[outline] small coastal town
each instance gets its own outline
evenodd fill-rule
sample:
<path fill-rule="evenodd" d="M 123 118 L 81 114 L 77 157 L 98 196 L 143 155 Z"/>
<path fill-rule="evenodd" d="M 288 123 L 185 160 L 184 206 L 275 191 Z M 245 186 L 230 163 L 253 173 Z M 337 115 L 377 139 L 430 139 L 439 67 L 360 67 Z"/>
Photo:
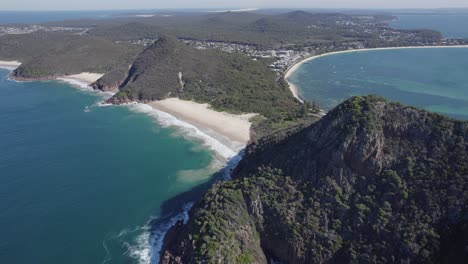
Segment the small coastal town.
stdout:
<path fill-rule="evenodd" d="M 384 47 L 425 46 L 443 46 L 464 45 L 468 44 L 468 40 L 458 39 L 447 39 L 445 38 L 433 40 L 432 32 L 428 32 L 426 37 L 417 36 L 421 32 L 398 30 L 388 27 L 388 22 L 395 18 L 384 16 L 337 16 L 335 21 L 330 21 L 326 19 L 315 24 L 306 26 L 308 30 L 318 30 L 328 28 L 333 26 L 346 28 L 352 34 L 363 34 L 363 36 L 374 36 L 372 43 L 367 39 L 313 44 L 307 44 L 288 46 L 273 48 L 267 48 L 252 44 L 179 38 L 180 41 L 199 50 L 214 49 L 230 53 L 238 53 L 246 55 L 255 60 L 262 59 L 273 59 L 272 63 L 267 66 L 272 70 L 276 72 L 280 75 L 297 62 L 305 58 L 326 53 L 340 51 Z M 71 33 L 77 35 L 88 35 L 92 27 L 64 26 L 24 25 L 5 25 L 0 27 L 0 36 L 5 35 L 10 35 L 29 34 L 37 32 L 54 32 Z M 129 44 L 147 47 L 153 44 L 158 38 L 140 38 L 142 39 L 122 40 L 113 40 L 118 44 Z"/>
<path fill-rule="evenodd" d="M 5 35 L 9 35 L 28 34 L 38 32 L 63 32 L 72 33 L 85 34 L 85 33 L 88 29 L 89 28 L 73 27 L 59 27 L 61 26 L 50 27 L 38 25 L 34 25 L 10 26 L 6 25 L 2 26 L 0 24 L 0 36 Z"/>
<path fill-rule="evenodd" d="M 308 57 L 332 52 L 370 48 L 364 41 L 358 41 L 334 43 L 330 45 L 324 45 L 304 46 L 299 49 L 287 49 L 283 48 L 275 49 L 258 49 L 257 46 L 223 42 L 188 40 L 180 40 L 188 45 L 201 50 L 214 49 L 230 53 L 240 53 L 252 57 L 254 60 L 262 58 L 270 58 L 275 60 L 268 67 L 279 74 L 283 73 L 289 68 L 298 62 Z M 416 42 L 411 44 L 411 46 L 447 46 L 466 45 L 468 41 L 459 39 L 442 39 L 441 41 L 426 43 L 428 42 Z M 388 42 L 411 38 L 413 34 L 409 33 L 407 35 L 399 33 L 394 30 L 383 30 L 382 32 L 381 39 Z M 156 40 L 151 40 L 146 42 L 145 41 L 145 46 L 151 43 Z"/>
<path fill-rule="evenodd" d="M 286 263 L 297 264 L 413 263 L 468 264 L 468 23 L 468 0 L 340 1 L 271 0 L 267 1 L 164 0 L 44 0 L 0 1 L 0 259 L 0 263 L 28 264 L 33 263 L 61 264 L 104 263 L 184 264 L 207 263 L 258 264 Z"/>

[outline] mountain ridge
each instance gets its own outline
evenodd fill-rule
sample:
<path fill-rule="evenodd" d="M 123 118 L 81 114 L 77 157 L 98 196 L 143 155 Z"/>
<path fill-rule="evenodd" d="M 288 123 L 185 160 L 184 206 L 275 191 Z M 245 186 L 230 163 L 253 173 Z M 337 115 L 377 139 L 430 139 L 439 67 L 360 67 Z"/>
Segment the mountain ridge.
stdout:
<path fill-rule="evenodd" d="M 95 89 L 104 90 L 118 90 L 117 94 L 108 100 L 107 103 L 118 104 L 133 102 L 148 102 L 162 100 L 173 97 L 200 103 L 209 103 L 212 108 L 218 111 L 226 111 L 234 114 L 249 113 L 256 113 L 261 115 L 256 124 L 262 123 L 268 126 L 272 124 L 279 125 L 300 120 L 306 117 L 307 112 L 302 104 L 294 98 L 284 78 L 278 78 L 274 72 L 267 68 L 268 60 L 255 60 L 245 55 L 228 53 L 214 50 L 199 50 L 184 44 L 169 36 L 161 35 L 159 39 L 152 45 L 148 47 L 138 56 L 129 69 L 122 67 L 105 75 L 91 86 Z M 261 128 L 256 131 L 270 129 Z"/>
<path fill-rule="evenodd" d="M 232 263 L 270 263 L 271 259 L 286 263 L 373 263 L 377 262 L 462 263 L 468 259 L 468 207 L 468 122 L 458 121 L 435 114 L 390 102 L 375 96 L 350 98 L 315 124 L 286 136 L 266 138 L 248 148 L 248 153 L 233 173 L 233 180 L 214 185 L 190 212 L 190 221 L 185 225 L 180 223 L 167 234 L 161 258 L 161 263 L 209 263 L 218 261 Z"/>

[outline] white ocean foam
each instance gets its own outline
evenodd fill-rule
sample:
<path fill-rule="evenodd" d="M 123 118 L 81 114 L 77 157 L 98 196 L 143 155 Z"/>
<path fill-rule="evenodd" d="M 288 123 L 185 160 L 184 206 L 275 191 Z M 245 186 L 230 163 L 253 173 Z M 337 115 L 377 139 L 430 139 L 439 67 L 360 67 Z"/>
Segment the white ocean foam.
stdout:
<path fill-rule="evenodd" d="M 150 232 L 150 224 L 141 229 L 141 234 L 135 239 L 134 244 L 124 243 L 127 248 L 127 254 L 141 264 L 154 264 L 159 263 L 160 258 L 165 236 L 169 229 L 175 225 L 181 219 L 185 225 L 189 220 L 189 211 L 192 207 L 194 203 L 188 203 L 184 205 L 182 212 L 167 219 L 155 227 Z M 223 180 L 229 180 L 232 171 L 237 165 L 244 155 L 244 151 L 242 151 L 230 159 L 226 165 L 223 172 Z M 126 229 L 120 232 L 119 236 L 124 236 L 128 233 Z"/>
<path fill-rule="evenodd" d="M 156 229 L 150 230 L 150 224 L 145 225 L 145 227 L 134 229 L 136 230 L 130 230 L 124 229 L 114 238 L 122 238 L 128 235 L 137 232 L 141 232 L 132 242 L 122 242 L 127 249 L 128 250 L 124 253 L 140 264 L 146 264 L 159 263 L 160 255 L 162 248 L 165 235 L 170 228 L 176 224 L 178 220 L 183 220 L 185 225 L 188 221 L 189 217 L 188 213 L 194 203 L 189 203 L 184 206 L 182 212 L 169 218 L 161 223 Z M 106 262 L 110 260 L 110 258 L 106 258 Z"/>
<path fill-rule="evenodd" d="M 150 263 L 159 263 L 160 256 L 163 245 L 165 235 L 169 229 L 173 226 L 181 219 L 185 225 L 189 221 L 189 216 L 188 211 L 193 207 L 193 203 L 188 203 L 183 207 L 183 211 L 181 213 L 174 216 L 169 219 L 164 223 L 159 226 L 158 229 L 152 231 L 151 238 L 151 254 Z"/>
<path fill-rule="evenodd" d="M 57 78 L 57 80 L 63 81 L 72 85 L 76 87 L 81 88 L 87 90 L 92 90 L 88 83 L 74 79 L 68 78 Z"/>
<path fill-rule="evenodd" d="M 5 69 L 10 71 L 14 71 L 17 67 L 11 66 L 4 66 L 0 65 L 0 69 Z"/>
<path fill-rule="evenodd" d="M 175 126 L 186 135 L 189 137 L 194 138 L 201 140 L 206 147 L 215 152 L 222 157 L 227 160 L 229 160 L 237 155 L 237 154 L 244 146 L 232 142 L 232 146 L 236 146 L 231 148 L 222 143 L 218 140 L 213 137 L 202 131 L 198 128 L 190 124 L 180 120 L 169 114 L 155 109 L 148 105 L 144 104 L 131 104 L 130 109 L 147 114 L 155 118 L 161 126 L 168 127 Z"/>
<path fill-rule="evenodd" d="M 138 236 L 134 242 L 134 244 L 126 243 L 125 242 L 125 246 L 127 246 L 127 253 L 130 257 L 134 259 L 139 263 L 144 264 L 148 264 L 152 263 L 151 261 L 151 257 L 152 253 L 150 241 L 151 241 L 150 237 L 150 233 L 147 228 L 145 228 L 142 233 Z"/>
<path fill-rule="evenodd" d="M 8 77 L 7 79 L 8 81 L 20 83 L 20 81 L 13 79 L 15 78 Z"/>
<path fill-rule="evenodd" d="M 124 105 L 134 111 L 146 114 L 154 118 L 158 123 L 164 127 L 176 127 L 188 137 L 197 139 L 202 141 L 204 146 L 213 151 L 220 157 L 222 157 L 221 165 L 217 164 L 218 161 L 214 161 L 213 166 L 224 167 L 221 179 L 226 180 L 230 179 L 231 172 L 243 157 L 245 145 L 231 141 L 219 135 L 212 135 L 216 132 L 210 131 L 202 131 L 198 128 L 190 124 L 180 120 L 169 114 L 155 109 L 148 105 L 139 103 L 132 102 Z M 182 219 L 185 225 L 189 219 L 188 213 L 193 204 L 193 202 L 185 205 L 181 213 L 171 217 L 165 221 L 150 230 L 150 223 L 138 231 L 141 232 L 132 243 L 124 242 L 124 244 L 127 248 L 126 254 L 134 259 L 139 263 L 146 264 L 159 263 L 164 237 L 169 229 Z M 109 106 L 111 105 L 100 102 L 98 106 Z M 206 173 L 211 173 L 208 167 Z M 122 236 L 127 234 L 123 231 Z"/>
<path fill-rule="evenodd" d="M 86 82 L 70 78 L 62 77 L 64 78 L 57 78 L 57 80 L 65 82 L 83 91 L 90 92 L 94 92 L 102 96 L 106 99 L 108 99 L 117 93 L 113 92 L 105 92 L 97 90 L 95 90 Z"/>

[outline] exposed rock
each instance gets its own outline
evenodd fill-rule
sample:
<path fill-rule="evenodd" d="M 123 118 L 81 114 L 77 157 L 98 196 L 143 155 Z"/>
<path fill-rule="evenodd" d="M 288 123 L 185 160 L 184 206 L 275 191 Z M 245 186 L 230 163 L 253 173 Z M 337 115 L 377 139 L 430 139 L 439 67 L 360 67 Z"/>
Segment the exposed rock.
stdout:
<path fill-rule="evenodd" d="M 127 77 L 128 73 L 128 69 L 127 69 L 123 67 L 118 67 L 120 68 L 115 69 L 108 73 L 92 84 L 91 85 L 92 88 L 96 90 L 107 91 L 119 91 L 119 89 L 121 85 Z"/>
<path fill-rule="evenodd" d="M 214 185 L 191 210 L 189 223 L 177 227 L 177 234 L 172 233 L 164 246 L 164 263 L 267 263 L 270 258 L 287 263 L 467 263 L 468 253 L 468 122 L 456 121 L 443 116 L 389 102 L 377 97 L 370 96 L 352 98 L 339 106 L 318 122 L 285 138 L 272 136 L 249 147 L 247 155 L 234 172 L 234 180 Z"/>

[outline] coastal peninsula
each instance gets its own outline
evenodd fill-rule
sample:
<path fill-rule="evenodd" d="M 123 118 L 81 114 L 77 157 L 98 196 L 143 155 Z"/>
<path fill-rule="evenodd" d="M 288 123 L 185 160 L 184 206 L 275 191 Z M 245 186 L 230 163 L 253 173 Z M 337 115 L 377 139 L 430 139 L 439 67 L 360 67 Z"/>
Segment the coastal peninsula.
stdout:
<path fill-rule="evenodd" d="M 107 93 L 107 97 L 85 99 L 73 111 L 77 118 L 90 117 L 94 107 L 126 108 L 148 114 L 136 120 L 148 123 L 149 116 L 158 120 L 160 127 L 149 126 L 150 136 L 129 138 L 126 133 L 136 127 L 123 124 L 119 143 L 103 145 L 113 163 L 130 146 L 134 167 L 129 168 L 126 159 L 112 169 L 125 170 L 124 180 L 136 178 L 144 162 L 156 165 L 145 174 L 150 180 L 143 199 L 158 199 L 157 208 L 146 204 L 142 215 L 157 216 L 148 222 L 138 220 L 142 226 L 127 228 L 98 241 L 108 253 L 108 238 L 118 241 L 120 247 L 146 261 L 160 261 L 164 263 L 323 263 L 428 262 L 451 263 L 466 256 L 468 197 L 467 123 L 374 96 L 353 96 L 326 114 L 315 102 L 307 102 L 291 82 L 291 76 L 305 62 L 338 53 L 400 48 L 466 47 L 468 40 L 444 38 L 441 33 L 430 29 L 399 30 L 388 27 L 392 15 L 345 13 L 314 13 L 295 11 L 283 13 L 231 12 L 158 15 L 130 15 L 123 17 L 45 23 L 39 27 L 27 26 L 0 37 L 0 65 L 12 70 L 11 78 L 21 81 L 58 80 L 89 89 Z M 175 131 L 161 127 L 178 126 L 177 134 L 198 139 L 176 147 L 171 140 Z M 127 235 L 145 244 L 136 249 L 122 240 Z M 105 168 L 91 176 L 99 178 L 108 173 Z M 119 197 L 123 205 L 133 209 L 134 204 L 124 204 L 129 197 Z M 150 157 L 141 157 L 138 148 L 145 149 Z M 87 174 L 75 181 L 80 184 L 87 181 Z M 91 194 L 108 195 L 97 188 Z M 110 189 L 109 193 L 120 195 L 122 190 Z M 155 133 L 164 140 L 152 142 Z M 116 144 L 125 150 L 113 152 Z M 137 184 L 123 187 L 139 190 Z M 79 154 L 88 150 L 78 145 Z M 143 231 L 136 239 L 133 234 Z M 98 108 L 103 112 L 114 110 Z"/>

